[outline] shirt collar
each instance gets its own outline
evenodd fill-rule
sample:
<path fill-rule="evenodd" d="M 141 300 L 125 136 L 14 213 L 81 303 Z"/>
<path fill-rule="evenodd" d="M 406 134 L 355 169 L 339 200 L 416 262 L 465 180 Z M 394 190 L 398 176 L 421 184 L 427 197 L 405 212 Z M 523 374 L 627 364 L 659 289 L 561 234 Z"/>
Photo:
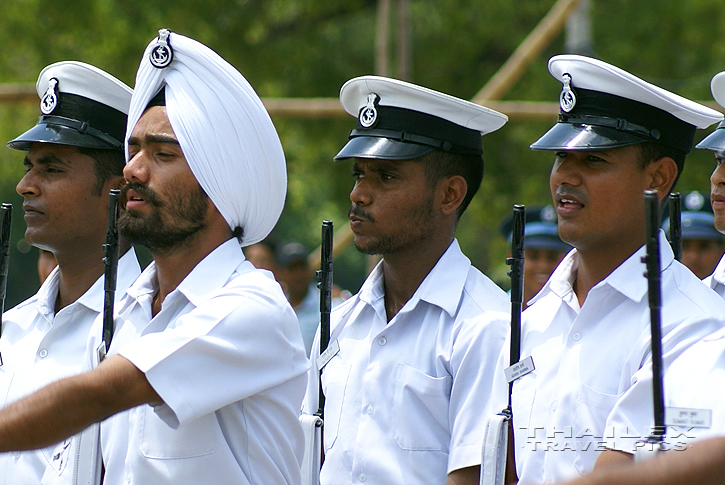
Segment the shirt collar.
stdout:
<path fill-rule="evenodd" d="M 454 239 L 446 251 L 439 259 L 437 263 L 424 279 L 408 302 L 404 306 L 401 312 L 414 308 L 420 299 L 445 310 L 452 317 L 454 316 L 459 304 L 461 296 L 471 265 L 470 261 L 461 251 L 458 242 Z M 375 301 L 384 297 L 382 261 L 376 266 L 361 288 L 359 294 L 360 299 L 371 306 Z"/>
<path fill-rule="evenodd" d="M 55 267 L 51 272 L 42 285 L 38 292 L 38 302 L 40 313 L 49 314 L 54 314 L 55 310 L 55 303 L 58 295 L 59 273 L 59 268 Z M 117 283 L 117 288 L 127 288 L 136 278 L 141 272 L 134 248 L 132 248 L 118 260 Z M 89 289 L 74 302 L 70 305 L 80 304 L 94 312 L 99 313 L 103 311 L 104 301 L 104 276 L 102 275 L 93 284 Z M 116 294 L 116 301 L 122 295 Z"/>
<path fill-rule="evenodd" d="M 194 267 L 192 271 L 181 282 L 174 291 L 180 291 L 193 305 L 198 305 L 199 300 L 204 298 L 208 293 L 219 288 L 229 281 L 238 268 L 246 259 L 236 238 L 231 238 L 216 248 Z M 152 262 L 129 289 L 127 294 L 137 301 L 142 295 L 156 292 L 158 286 L 156 274 L 157 270 L 155 262 Z"/>
<path fill-rule="evenodd" d="M 725 255 L 719 262 L 714 271 L 711 279 L 710 286 L 712 289 L 715 285 L 715 283 L 719 283 L 725 285 Z"/>
<path fill-rule="evenodd" d="M 621 264 L 609 275 L 597 284 L 595 288 L 606 284 L 635 302 L 641 301 L 647 293 L 648 288 L 644 272 L 646 268 L 642 260 L 646 253 L 646 247 L 643 246 Z M 550 292 L 561 298 L 573 291 L 573 284 L 576 274 L 578 255 L 576 248 L 568 253 L 558 266 L 542 289 L 530 302 L 532 304 Z M 660 266 L 662 271 L 670 267 L 674 260 L 674 255 L 663 230 L 660 229 L 658 233 L 660 249 Z"/>

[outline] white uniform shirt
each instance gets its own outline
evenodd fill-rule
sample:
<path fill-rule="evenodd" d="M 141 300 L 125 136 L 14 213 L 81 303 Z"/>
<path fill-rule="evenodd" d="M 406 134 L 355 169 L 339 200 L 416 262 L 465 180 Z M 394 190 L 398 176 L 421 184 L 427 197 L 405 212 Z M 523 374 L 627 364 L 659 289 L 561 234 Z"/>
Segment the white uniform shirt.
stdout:
<path fill-rule="evenodd" d="M 63 308 L 56 314 L 54 310 L 58 292 L 59 269 L 55 267 L 35 295 L 5 313 L 2 322 L 3 332 L 0 341 L 0 355 L 4 364 L 0 367 L 0 402 L 4 406 L 25 396 L 58 379 L 80 373 L 85 363 L 85 350 L 92 324 L 98 315 L 102 314 L 104 301 L 104 277 L 99 278 L 78 300 Z M 58 472 L 73 468 L 86 457 L 64 456 L 63 461 L 53 458 L 55 445 L 41 450 L 0 454 L 0 484 L 10 484 L 39 483 L 47 467 Z M 116 300 L 119 300 L 141 271 L 135 252 L 132 248 L 120 259 L 118 263 Z"/>
<path fill-rule="evenodd" d="M 725 299 L 725 257 L 723 257 L 718 264 L 713 272 L 713 274 L 705 278 L 703 281 L 706 284 L 718 294 Z"/>
<path fill-rule="evenodd" d="M 210 253 L 165 299 L 159 313 L 152 318 L 150 305 L 157 290 L 156 268 L 153 262 L 129 290 L 116 318 L 116 332 L 108 355 L 119 353 L 140 369 L 165 403 L 158 406 L 142 405 L 111 417 L 100 425 L 106 485 L 135 484 L 286 484 L 299 482 L 303 443 L 302 431 L 298 416 L 306 384 L 308 365 L 297 320 L 280 287 L 269 272 L 258 270 L 246 260 L 236 239 L 230 239 Z M 98 338 L 100 331 L 96 323 L 94 334 Z"/>
<path fill-rule="evenodd" d="M 581 309 L 572 287 L 576 275 L 577 251 L 572 251 L 564 258 L 542 290 L 523 313 L 521 358 L 532 356 L 535 370 L 514 381 L 512 404 L 517 472 L 521 483 L 545 483 L 565 480 L 591 471 L 598 455 L 605 447 L 612 428 L 605 427 L 608 416 L 617 401 L 647 369 L 645 365 L 650 359 L 650 319 L 644 263 L 640 260 L 645 253 L 644 246 L 590 290 Z M 662 320 L 663 350 L 666 355 L 692 343 L 720 326 L 719 315 L 725 314 L 725 304 L 685 267 L 675 260 L 664 233 L 660 231 L 662 279 Z"/>
<path fill-rule="evenodd" d="M 394 484 L 445 484 L 447 473 L 456 469 L 480 464 L 481 447 L 486 417 L 501 410 L 505 403 L 491 401 L 493 375 L 495 364 L 509 327 L 509 302 L 504 292 L 477 270 L 461 252 L 455 240 L 401 310 L 388 323 L 384 303 L 382 263 L 373 270 L 357 294 L 335 308 L 331 315 L 331 341 L 337 340 L 340 350 L 323 369 L 322 382 L 326 397 L 324 424 L 325 461 L 321 473 L 321 484 L 355 483 Z M 315 365 L 311 371 L 303 413 L 317 411 L 318 379 Z M 312 348 L 312 356 L 319 356 L 319 338 Z"/>

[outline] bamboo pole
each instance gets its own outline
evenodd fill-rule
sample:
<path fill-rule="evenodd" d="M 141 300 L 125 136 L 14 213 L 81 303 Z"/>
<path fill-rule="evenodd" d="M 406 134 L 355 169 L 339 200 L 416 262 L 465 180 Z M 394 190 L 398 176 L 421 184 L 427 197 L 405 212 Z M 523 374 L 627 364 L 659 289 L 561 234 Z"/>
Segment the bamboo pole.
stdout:
<path fill-rule="evenodd" d="M 499 70 L 473 98 L 473 102 L 480 104 L 492 100 L 500 99 L 515 83 L 521 76 L 528 65 L 548 46 L 551 41 L 561 30 L 565 24 L 568 16 L 581 0 L 558 0 L 547 14 L 517 48 L 511 56 Z"/>

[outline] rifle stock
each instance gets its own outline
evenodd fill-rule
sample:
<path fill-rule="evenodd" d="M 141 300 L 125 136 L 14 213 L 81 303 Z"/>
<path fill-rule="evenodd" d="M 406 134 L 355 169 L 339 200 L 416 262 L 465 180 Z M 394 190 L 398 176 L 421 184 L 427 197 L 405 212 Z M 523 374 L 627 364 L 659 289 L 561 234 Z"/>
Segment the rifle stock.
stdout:
<path fill-rule="evenodd" d="M 106 242 L 103 246 L 104 252 L 104 295 L 102 344 L 99 350 L 99 360 L 102 361 L 105 357 L 109 349 L 113 337 L 114 327 L 114 305 L 117 276 L 117 271 L 119 255 L 119 247 L 117 221 L 119 214 L 118 200 L 120 195 L 120 190 L 116 189 L 111 189 L 109 194 Z"/>
<path fill-rule="evenodd" d="M 0 207 L 1 216 L 2 220 L 0 224 L 0 336 L 2 333 L 2 314 L 4 313 L 6 296 L 8 269 L 9 263 L 9 253 L 11 232 L 12 212 L 13 206 L 9 203 L 3 203 Z M 0 358 L 0 365 L 2 365 L 2 361 Z"/>

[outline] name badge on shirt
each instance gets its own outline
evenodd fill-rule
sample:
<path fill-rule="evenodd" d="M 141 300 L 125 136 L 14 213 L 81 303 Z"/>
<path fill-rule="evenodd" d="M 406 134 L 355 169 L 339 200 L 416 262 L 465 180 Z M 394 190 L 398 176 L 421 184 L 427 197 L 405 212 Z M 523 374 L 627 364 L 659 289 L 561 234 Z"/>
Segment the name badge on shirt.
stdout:
<path fill-rule="evenodd" d="M 668 426 L 681 426 L 688 427 L 711 428 L 712 411 L 708 409 L 678 408 L 672 407 L 666 407 L 665 414 L 665 424 Z"/>
<path fill-rule="evenodd" d="M 507 381 L 510 383 L 519 378 L 533 371 L 535 368 L 532 356 L 528 356 L 528 357 L 520 361 L 515 364 L 508 367 L 504 370 Z"/>
<path fill-rule="evenodd" d="M 340 351 L 339 347 L 338 340 L 336 339 L 328 345 L 327 349 L 320 355 L 317 361 L 318 370 L 322 370 L 322 368 Z"/>

